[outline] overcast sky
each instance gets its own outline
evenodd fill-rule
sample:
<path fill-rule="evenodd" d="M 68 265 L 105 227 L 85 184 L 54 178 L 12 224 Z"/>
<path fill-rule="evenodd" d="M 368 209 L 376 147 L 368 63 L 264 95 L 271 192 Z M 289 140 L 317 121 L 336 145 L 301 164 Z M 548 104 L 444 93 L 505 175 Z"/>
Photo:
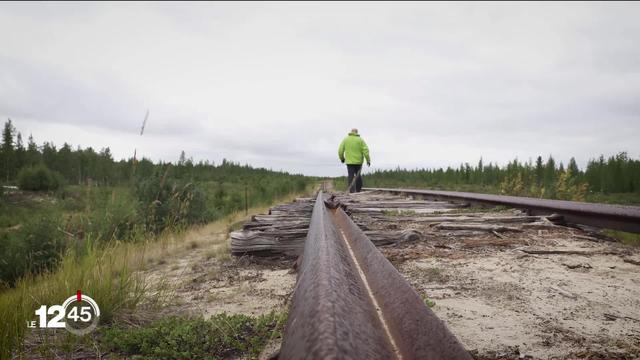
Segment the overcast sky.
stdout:
<path fill-rule="evenodd" d="M 516 157 L 521 160 L 552 154 L 565 163 L 574 155 L 581 166 L 590 158 L 625 151 L 634 157 L 640 156 L 640 3 L 490 3 L 476 4 L 454 3 L 308 3 L 80 4 L 1 3 L 0 8 L 0 120 L 11 118 L 26 139 L 31 132 L 38 143 L 50 141 L 97 148 L 110 147 L 116 159 L 132 156 L 134 150 L 154 160 L 176 160 L 183 149 L 192 158 L 219 162 L 222 158 L 263 167 L 315 175 L 338 175 L 346 172 L 337 157 L 337 145 L 352 127 L 356 127 L 370 146 L 373 168 L 458 166 L 461 162 L 494 161 L 503 164 Z M 147 108 L 151 112 L 143 137 L 138 133 Z"/>

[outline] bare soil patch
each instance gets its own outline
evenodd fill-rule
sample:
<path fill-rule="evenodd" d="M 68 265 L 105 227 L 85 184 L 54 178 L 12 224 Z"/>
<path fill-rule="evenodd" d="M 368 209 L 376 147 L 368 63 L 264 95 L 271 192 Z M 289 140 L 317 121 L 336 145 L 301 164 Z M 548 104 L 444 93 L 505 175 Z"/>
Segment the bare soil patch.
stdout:
<path fill-rule="evenodd" d="M 482 359 L 530 357 L 538 359 L 593 358 L 613 358 L 630 359 L 640 356 L 640 266 L 624 261 L 638 258 L 638 250 L 615 243 L 600 243 L 577 239 L 573 236 L 579 230 L 568 229 L 542 233 L 509 235 L 503 239 L 483 237 L 452 240 L 445 243 L 449 248 L 435 247 L 443 244 L 442 238 L 411 245 L 382 250 L 396 263 L 399 270 L 421 295 L 435 301 L 434 312 L 444 320 L 467 348 Z M 527 249 L 558 251 L 558 254 L 526 254 Z"/>
<path fill-rule="evenodd" d="M 278 311 L 282 310 L 293 289 L 296 275 L 292 271 L 293 261 L 286 259 L 265 259 L 242 257 L 230 257 L 228 234 L 212 226 L 209 232 L 206 228 L 199 233 L 192 245 L 176 253 L 164 257 L 158 262 L 150 266 L 142 273 L 154 288 L 169 288 L 172 312 L 210 316 L 221 312 L 260 315 L 274 310 Z"/>

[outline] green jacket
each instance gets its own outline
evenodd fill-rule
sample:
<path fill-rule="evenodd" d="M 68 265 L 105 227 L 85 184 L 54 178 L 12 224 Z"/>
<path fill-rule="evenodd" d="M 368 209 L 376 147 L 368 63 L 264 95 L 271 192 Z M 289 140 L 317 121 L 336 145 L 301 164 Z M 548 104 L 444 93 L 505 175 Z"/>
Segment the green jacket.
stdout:
<path fill-rule="evenodd" d="M 349 165 L 359 165 L 363 164 L 363 158 L 366 159 L 367 163 L 370 163 L 369 150 L 367 145 L 363 139 L 359 135 L 355 133 L 351 133 L 339 144 L 338 154 L 341 161 Z"/>

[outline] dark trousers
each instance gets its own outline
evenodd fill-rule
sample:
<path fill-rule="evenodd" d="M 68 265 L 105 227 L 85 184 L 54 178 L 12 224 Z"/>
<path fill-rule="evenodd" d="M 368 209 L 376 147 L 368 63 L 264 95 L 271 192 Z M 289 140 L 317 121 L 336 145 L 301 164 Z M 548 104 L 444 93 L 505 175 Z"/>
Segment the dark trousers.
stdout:
<path fill-rule="evenodd" d="M 360 192 L 362 188 L 363 183 L 361 174 L 362 164 L 356 165 L 347 164 L 348 176 L 348 191 L 351 193 L 356 192 Z M 354 181 L 354 177 L 357 175 L 355 182 Z"/>

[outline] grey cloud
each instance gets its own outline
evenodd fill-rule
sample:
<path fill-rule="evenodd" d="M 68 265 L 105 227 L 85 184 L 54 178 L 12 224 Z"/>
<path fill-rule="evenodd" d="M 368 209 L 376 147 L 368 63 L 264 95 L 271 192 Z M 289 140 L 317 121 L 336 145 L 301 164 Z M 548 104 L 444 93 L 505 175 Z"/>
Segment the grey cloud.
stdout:
<path fill-rule="evenodd" d="M 130 121 L 132 116 L 131 110 L 136 108 L 132 104 L 136 100 L 134 96 L 129 97 L 122 85 L 106 77 L 90 84 L 84 84 L 71 78 L 68 74 L 55 68 L 40 64 L 35 64 L 22 60 L 0 57 L 0 77 L 6 80 L 11 80 L 11 85 L 4 88 L 4 95 L 0 99 L 0 108 L 6 113 L 43 122 L 55 122 L 85 126 L 96 126 L 125 131 L 130 130 L 133 125 Z M 20 95 L 18 99 L 11 95 L 16 93 Z"/>
<path fill-rule="evenodd" d="M 640 156 L 640 98 L 640 22 L 640 5 L 633 3 L 545 4 L 377 3 L 245 4 L 221 3 L 187 4 L 61 4 L 0 4 L 0 115 L 11 116 L 15 122 L 49 128 L 48 140 L 78 144 L 87 141 L 88 130 L 105 134 L 99 141 L 111 142 L 114 154 L 128 155 L 147 107 L 151 116 L 138 148 L 151 158 L 175 159 L 183 149 L 196 159 L 230 159 L 271 168 L 337 176 L 343 170 L 336 158 L 337 144 L 351 127 L 358 127 L 370 144 L 375 166 L 444 166 L 479 160 L 505 162 L 516 157 L 523 159 L 551 153 L 566 162 L 573 155 L 583 163 L 590 157 L 625 150 Z"/>

